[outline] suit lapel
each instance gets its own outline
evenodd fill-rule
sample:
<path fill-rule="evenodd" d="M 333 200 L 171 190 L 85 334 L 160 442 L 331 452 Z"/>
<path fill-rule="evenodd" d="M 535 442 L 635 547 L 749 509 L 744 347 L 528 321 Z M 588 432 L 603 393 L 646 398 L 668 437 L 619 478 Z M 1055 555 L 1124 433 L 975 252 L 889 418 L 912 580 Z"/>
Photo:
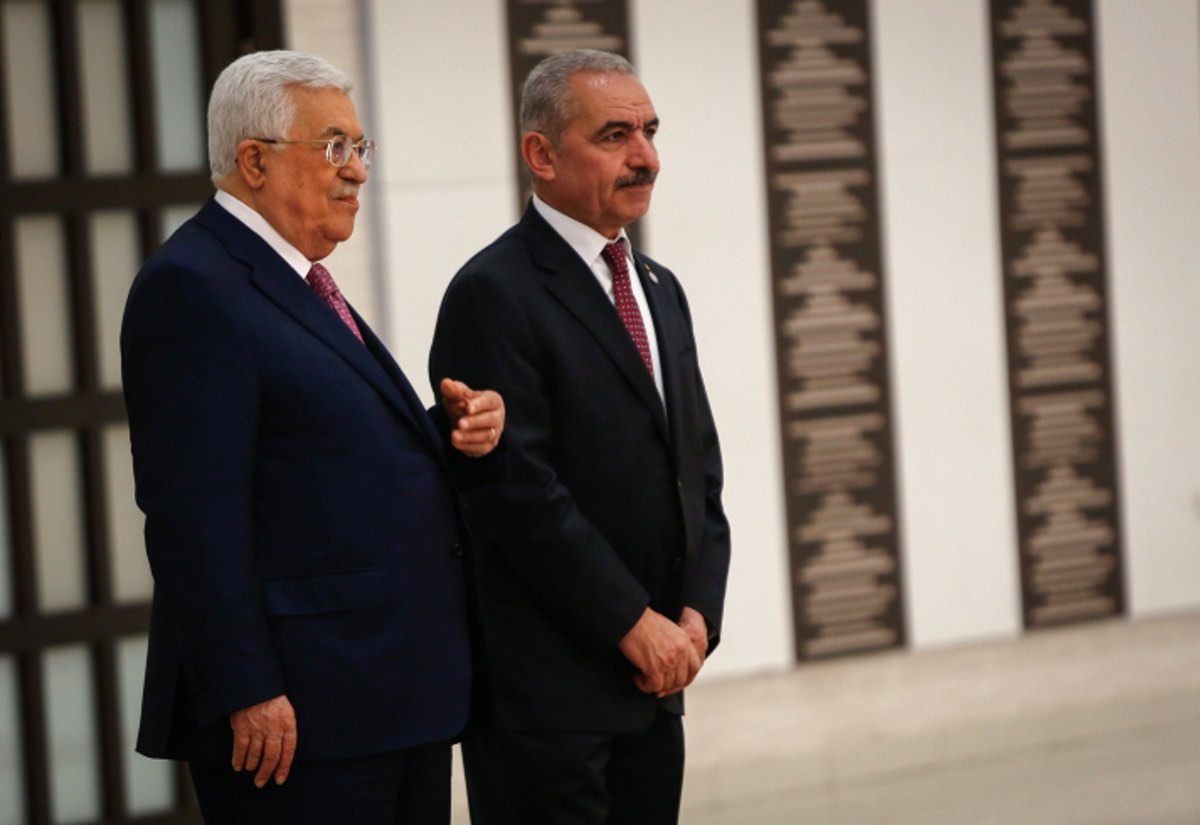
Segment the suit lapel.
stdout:
<path fill-rule="evenodd" d="M 250 267 L 252 283 L 282 310 L 334 351 L 386 400 L 428 441 L 440 452 L 440 444 L 424 410 L 411 387 L 383 345 L 360 317 L 353 313 L 368 346 L 360 342 L 338 317 L 263 240 L 214 201 L 210 201 L 197 218 L 222 240 L 232 255 Z"/>
<path fill-rule="evenodd" d="M 635 251 L 633 255 L 637 274 L 641 282 L 654 323 L 658 345 L 659 363 L 663 386 L 663 399 L 668 412 L 667 421 L 672 436 L 671 443 L 677 445 L 682 443 L 682 417 L 678 411 L 681 397 L 681 378 L 680 367 L 673 348 L 674 343 L 688 340 L 688 332 L 681 314 L 665 294 L 659 276 L 649 262 Z"/>
<path fill-rule="evenodd" d="M 664 437 L 670 442 L 664 407 L 653 380 L 629 334 L 612 304 L 597 281 L 595 275 L 571 248 L 537 213 L 531 203 L 521 223 L 536 262 L 549 273 L 545 286 L 551 293 L 599 343 L 631 385 L 640 399 L 651 409 Z"/>
<path fill-rule="evenodd" d="M 442 452 L 441 439 L 427 410 L 409 381 L 386 347 L 356 311 L 350 306 L 351 312 L 363 336 L 366 347 L 374 357 L 377 364 L 384 372 L 403 397 L 410 419 L 414 421 L 438 454 Z"/>

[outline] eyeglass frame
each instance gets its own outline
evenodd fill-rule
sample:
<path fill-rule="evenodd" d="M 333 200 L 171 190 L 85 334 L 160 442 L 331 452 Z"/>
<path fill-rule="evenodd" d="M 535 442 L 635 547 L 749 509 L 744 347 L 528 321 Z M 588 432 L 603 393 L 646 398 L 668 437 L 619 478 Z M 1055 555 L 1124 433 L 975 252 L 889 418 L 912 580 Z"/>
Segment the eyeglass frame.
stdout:
<path fill-rule="evenodd" d="M 365 137 L 350 144 L 351 152 L 347 154 L 345 161 L 340 164 L 335 163 L 333 159 L 334 144 L 340 140 L 349 140 L 349 136 L 344 134 L 338 134 L 326 140 L 313 139 L 307 140 L 294 140 L 258 137 L 250 139 L 269 144 L 278 144 L 282 145 L 295 144 L 324 145 L 326 161 L 339 169 L 347 166 L 356 153 L 365 168 L 369 170 L 377 146 L 375 141 Z"/>

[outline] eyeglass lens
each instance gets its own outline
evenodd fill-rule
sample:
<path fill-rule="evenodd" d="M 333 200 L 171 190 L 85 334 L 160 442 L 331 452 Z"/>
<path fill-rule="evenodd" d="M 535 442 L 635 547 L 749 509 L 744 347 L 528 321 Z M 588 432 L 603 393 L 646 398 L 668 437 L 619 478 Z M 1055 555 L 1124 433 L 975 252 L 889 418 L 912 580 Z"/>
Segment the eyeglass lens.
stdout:
<path fill-rule="evenodd" d="M 339 135 L 329 142 L 329 161 L 336 166 L 343 166 L 350 162 L 352 152 L 357 150 L 364 167 L 369 167 L 372 159 L 374 147 L 373 141 L 364 139 L 356 145 L 348 135 Z"/>

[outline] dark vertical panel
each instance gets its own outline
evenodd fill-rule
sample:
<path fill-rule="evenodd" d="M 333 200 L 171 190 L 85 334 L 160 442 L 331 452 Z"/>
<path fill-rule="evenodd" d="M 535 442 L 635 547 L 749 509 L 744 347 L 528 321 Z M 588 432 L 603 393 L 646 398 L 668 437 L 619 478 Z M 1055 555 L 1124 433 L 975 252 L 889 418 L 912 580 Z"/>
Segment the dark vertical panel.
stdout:
<path fill-rule="evenodd" d="M 9 178 L 10 150 L 8 145 L 7 116 L 8 110 L 6 68 L 4 61 L 0 59 L 0 184 L 7 183 Z M 0 14 L 0 44 L 5 42 L 3 14 Z M 3 249 L 12 249 L 7 246 Z"/>
<path fill-rule="evenodd" d="M 518 180 L 519 210 L 523 210 L 532 191 L 518 143 L 519 131 L 519 110 L 522 87 L 530 71 L 544 58 L 574 49 L 589 48 L 618 53 L 632 61 L 630 42 L 628 9 L 626 0 L 507 0 L 508 45 L 509 49 L 515 172 Z"/>
<path fill-rule="evenodd" d="M 283 48 L 283 29 L 278 0 L 206 0 L 198 4 L 203 48 L 204 96 L 207 100 L 207 94 L 220 71 L 235 58 L 253 51 Z"/>
<path fill-rule="evenodd" d="M 123 4 L 125 36 L 127 47 L 126 62 L 131 116 L 130 135 L 133 142 L 134 168 L 140 172 L 151 172 L 157 168 L 158 163 L 156 142 L 154 138 L 155 124 L 155 105 L 152 78 L 153 62 L 150 38 L 150 0 L 127 0 Z"/>
<path fill-rule="evenodd" d="M 55 47 L 53 52 L 56 65 L 55 89 L 58 102 L 61 168 L 65 177 L 77 177 L 82 175 L 83 121 L 80 92 L 81 87 L 78 78 L 80 49 L 77 41 L 76 2 L 49 2 Z"/>
<path fill-rule="evenodd" d="M 95 681 L 91 687 L 98 724 L 103 823 L 133 822 L 127 813 L 118 685 L 116 642 L 121 637 L 145 631 L 149 607 L 114 605 L 103 444 L 103 425 L 122 419 L 119 395 L 101 390 L 95 340 L 97 319 L 92 270 L 89 210 L 137 208 L 142 250 L 147 255 L 158 242 L 161 206 L 196 200 L 195 176 L 162 176 L 157 169 L 150 17 L 151 0 L 123 0 L 127 54 L 126 65 L 131 104 L 130 138 L 134 143 L 134 174 L 94 181 L 85 178 L 77 12 L 79 0 L 48 0 L 54 44 L 54 86 L 61 132 L 57 147 L 63 174 L 54 180 L 23 182 L 0 211 L 0 427 L 6 454 L 9 524 L 1 525 L 11 536 L 14 617 L 0 621 L 0 651 L 13 654 L 17 663 L 23 776 L 28 823 L 51 823 L 50 757 L 45 716 L 43 654 L 50 646 L 83 642 L 90 646 Z M 29 437 L 34 431 L 55 426 L 76 428 L 83 472 L 88 595 L 88 606 L 69 614 L 42 615 L 39 611 L 31 497 Z M 22 215 L 48 212 L 62 215 L 69 280 L 73 389 L 68 395 L 47 399 L 26 398 L 16 275 L 15 223 Z M 253 48 L 278 48 L 283 38 L 278 0 L 214 0 L 197 4 L 205 91 L 229 60 Z M 176 770 L 177 811 L 139 820 L 148 823 L 193 823 L 199 821 L 184 767 Z M 0 183 L 9 188 L 7 132 L 0 128 Z M 7 113 L 0 75 L 0 112 Z"/>
<path fill-rule="evenodd" d="M 40 650 L 18 652 L 17 659 L 23 773 L 24 777 L 26 812 L 29 822 L 39 825 L 50 821 L 49 757 L 44 698 L 44 678 Z M 7 438 L 5 443 L 8 475 L 9 504 L 14 592 L 14 617 L 19 620 L 38 614 L 37 584 L 33 542 L 33 526 L 28 438 L 22 435 Z M 13 336 L 5 334 L 5 344 L 11 343 Z M 5 385 L 9 384 L 7 371 Z"/>
<path fill-rule="evenodd" d="M 149 0 L 126 0 L 123 5 L 127 48 L 126 71 L 129 83 L 129 94 L 131 119 L 130 134 L 134 144 L 134 167 L 138 173 L 151 174 L 158 168 L 157 144 L 155 138 L 156 112 L 152 79 L 153 65 L 150 37 Z M 139 236 L 139 248 L 143 257 L 147 257 L 157 245 L 161 232 L 161 222 L 158 208 L 141 208 L 136 211 Z"/>
<path fill-rule="evenodd" d="M 124 814 L 126 807 L 125 763 L 122 757 L 123 749 L 129 745 L 124 743 L 120 721 L 120 697 L 115 636 L 109 636 L 91 647 L 91 652 L 95 685 L 95 716 L 97 724 L 100 776 L 104 795 L 102 809 L 106 818 L 117 818 Z M 82 436 L 87 534 L 90 563 L 88 587 L 92 606 L 108 609 L 114 607 L 111 552 L 107 502 L 108 494 L 104 462 L 106 458 L 103 446 L 103 425 L 93 424 Z"/>
<path fill-rule="evenodd" d="M 48 745 L 44 709 L 44 680 L 40 655 L 35 651 L 16 655 L 21 757 L 26 819 L 32 825 L 42 825 L 50 822 Z M 14 614 L 16 619 L 35 616 L 38 610 L 35 560 L 33 549 L 33 529 L 28 440 L 24 433 L 5 437 L 8 502 Z M 0 389 L 5 400 L 20 398 L 24 393 L 24 369 L 16 277 L 15 216 L 5 215 L 0 220 L 0 357 L 2 372 Z M 5 123 L 0 134 L 5 162 L 0 168 L 0 184 L 9 185 L 8 129 Z M 5 78 L 0 75 L 0 117 L 9 118 L 8 102 L 4 94 Z M 4 63 L 0 59 L 0 73 L 4 73 Z"/>
<path fill-rule="evenodd" d="M 202 69 L 204 77 L 204 99 L 206 100 L 216 78 L 224 67 L 243 52 L 239 48 L 238 37 L 239 29 L 237 17 L 236 3 L 232 0 L 207 0 L 198 4 L 202 43 Z"/>
<path fill-rule="evenodd" d="M 244 51 L 283 49 L 283 29 L 278 0 L 241 0 L 242 3 L 250 9 L 250 24 L 243 29 L 241 42 Z"/>
<path fill-rule="evenodd" d="M 51 822 L 50 809 L 50 787 L 48 733 L 45 717 L 44 689 L 45 681 L 39 652 L 26 652 L 17 655 L 21 716 L 21 742 L 25 784 L 25 809 L 28 822 L 32 825 L 47 825 Z"/>
<path fill-rule="evenodd" d="M 759 0 L 757 10 L 775 330 L 797 657 L 801 659 L 903 645 L 904 634 L 880 236 L 868 4 L 865 0 L 807 1 Z"/>
<path fill-rule="evenodd" d="M 17 397 L 23 393 L 23 360 L 19 351 L 20 337 L 18 327 L 20 315 L 17 304 L 16 283 L 16 254 L 14 238 L 15 231 L 11 214 L 0 213 L 0 398 L 8 399 Z M 9 134 L 9 102 L 7 96 L 7 68 L 4 60 L 0 58 L 0 185 L 6 188 L 11 184 Z M 5 43 L 4 15 L 0 13 L 0 44 Z"/>
<path fill-rule="evenodd" d="M 76 393 L 93 393 L 99 390 L 95 297 L 93 290 L 90 227 L 87 212 L 73 210 L 64 215 L 64 224 L 71 313 L 71 335 Z M 91 693 L 97 725 L 97 760 L 102 798 L 100 808 L 106 820 L 123 816 L 125 807 L 124 764 L 120 756 L 120 734 L 114 645 L 111 639 L 90 646 L 90 654 L 93 661 Z M 89 606 L 110 606 L 112 602 L 105 481 L 100 427 L 92 426 L 78 432 L 79 454 L 83 491 L 86 580 Z M 60 129 L 64 139 L 62 168 L 67 179 L 86 177 L 83 153 L 85 121 L 82 110 L 77 11 L 76 3 L 52 4 L 55 33 Z"/>
<path fill-rule="evenodd" d="M 992 42 L 1000 211 L 1012 433 L 1024 623 L 1027 628 L 1123 613 L 1124 601 L 1110 353 L 1100 136 L 1098 125 L 1093 13 L 1091 0 L 992 0 Z"/>

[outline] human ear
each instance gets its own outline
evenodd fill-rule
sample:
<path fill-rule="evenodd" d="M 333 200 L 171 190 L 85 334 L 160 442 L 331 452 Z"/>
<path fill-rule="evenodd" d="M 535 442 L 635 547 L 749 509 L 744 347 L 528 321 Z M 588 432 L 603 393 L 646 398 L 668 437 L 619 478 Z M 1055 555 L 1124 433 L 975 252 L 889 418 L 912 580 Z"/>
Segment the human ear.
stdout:
<path fill-rule="evenodd" d="M 548 137 L 542 133 L 534 131 L 528 131 L 522 136 L 521 151 L 524 160 L 534 178 L 543 181 L 553 181 L 556 177 L 554 148 Z"/>
<path fill-rule="evenodd" d="M 247 139 L 240 142 L 237 148 L 237 166 L 239 175 L 251 189 L 259 189 L 264 185 L 266 174 L 266 147 L 261 142 Z"/>

